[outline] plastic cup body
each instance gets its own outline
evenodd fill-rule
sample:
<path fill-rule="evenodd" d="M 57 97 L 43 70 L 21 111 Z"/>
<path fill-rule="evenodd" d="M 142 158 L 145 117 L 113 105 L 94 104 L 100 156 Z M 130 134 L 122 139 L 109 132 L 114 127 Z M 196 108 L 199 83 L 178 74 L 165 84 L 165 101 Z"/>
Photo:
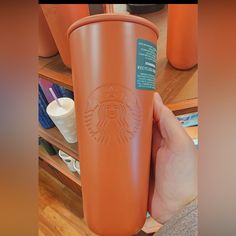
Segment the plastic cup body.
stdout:
<path fill-rule="evenodd" d="M 73 100 L 69 98 L 64 97 L 58 99 L 59 101 L 65 109 L 65 112 L 58 111 L 58 106 L 55 100 L 53 101 L 48 105 L 46 110 L 51 119 L 64 137 L 68 143 L 76 143 L 77 141 L 76 121 L 75 118 L 75 109 L 74 102 Z"/>
<path fill-rule="evenodd" d="M 144 49 L 148 49 L 148 44 L 153 49 L 157 42 L 158 34 L 155 27 L 142 18 L 127 15 L 105 14 L 89 17 L 77 22 L 71 26 L 68 32 L 70 44 L 72 64 L 73 84 L 75 98 L 77 123 L 79 132 L 79 143 L 81 178 L 83 189 L 83 201 L 85 218 L 88 225 L 97 235 L 132 235 L 136 233 L 142 228 L 146 217 L 149 180 L 150 157 L 152 130 L 153 106 L 153 89 L 137 89 L 137 62 L 142 55 L 137 56 L 138 42 L 144 42 Z"/>

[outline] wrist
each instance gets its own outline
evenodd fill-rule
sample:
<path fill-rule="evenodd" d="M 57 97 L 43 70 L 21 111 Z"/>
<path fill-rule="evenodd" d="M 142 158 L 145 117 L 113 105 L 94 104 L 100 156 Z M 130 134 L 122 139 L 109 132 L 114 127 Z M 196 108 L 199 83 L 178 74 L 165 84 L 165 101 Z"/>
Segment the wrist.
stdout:
<path fill-rule="evenodd" d="M 197 196 L 197 194 L 193 194 L 193 195 L 188 197 L 188 198 L 183 199 L 183 198 L 178 200 L 178 199 L 171 200 L 167 201 L 165 198 L 165 201 L 162 201 L 161 197 L 157 196 L 154 198 L 151 204 L 150 209 L 150 215 L 159 223 L 163 224 L 167 222 L 169 220 L 175 215 L 182 209 L 187 205 L 196 200 Z"/>

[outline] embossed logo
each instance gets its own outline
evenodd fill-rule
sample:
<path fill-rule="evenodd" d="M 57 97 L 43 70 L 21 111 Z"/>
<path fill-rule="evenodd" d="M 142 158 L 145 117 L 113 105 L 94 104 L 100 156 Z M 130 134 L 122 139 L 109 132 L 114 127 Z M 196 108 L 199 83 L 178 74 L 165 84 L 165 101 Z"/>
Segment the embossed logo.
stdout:
<path fill-rule="evenodd" d="M 87 127 L 89 133 L 97 142 L 102 143 L 111 143 L 109 142 L 126 143 L 134 136 L 140 125 L 141 117 L 140 106 L 138 101 L 135 95 L 128 89 L 122 86 L 118 85 L 107 85 L 98 88 L 93 91 L 90 95 L 88 99 L 87 106 L 86 110 L 84 114 L 84 120 Z"/>

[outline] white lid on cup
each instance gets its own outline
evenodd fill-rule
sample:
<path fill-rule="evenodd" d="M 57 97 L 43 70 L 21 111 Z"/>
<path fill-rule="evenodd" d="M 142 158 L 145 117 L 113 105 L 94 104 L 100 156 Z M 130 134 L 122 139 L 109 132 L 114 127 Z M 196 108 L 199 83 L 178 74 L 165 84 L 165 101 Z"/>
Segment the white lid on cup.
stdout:
<path fill-rule="evenodd" d="M 58 106 L 56 100 L 53 101 L 48 105 L 46 110 L 49 116 L 54 117 L 61 117 L 66 116 L 72 112 L 73 112 L 74 108 L 74 103 L 73 99 L 65 97 L 61 97 L 63 98 L 58 98 L 59 101 L 62 106 L 63 107 Z"/>

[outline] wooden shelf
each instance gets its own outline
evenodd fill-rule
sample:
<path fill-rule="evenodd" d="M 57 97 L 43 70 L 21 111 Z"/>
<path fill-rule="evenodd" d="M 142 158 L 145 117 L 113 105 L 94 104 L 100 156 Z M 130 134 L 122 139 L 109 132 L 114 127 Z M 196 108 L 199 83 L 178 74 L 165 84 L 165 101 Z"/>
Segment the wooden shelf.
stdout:
<path fill-rule="evenodd" d="M 166 104 L 167 107 L 176 115 L 180 115 L 190 113 L 199 111 L 198 110 L 198 99 L 196 98 L 192 99 L 189 99 L 181 101 L 176 103 Z"/>
<path fill-rule="evenodd" d="M 70 171 L 66 165 L 61 159 L 58 155 L 56 155 L 50 156 L 46 151 L 40 144 L 39 146 L 39 156 L 42 160 L 50 165 L 65 176 L 71 180 L 76 184 L 81 187 L 81 182 L 80 177 L 78 173 L 74 173 Z"/>
<path fill-rule="evenodd" d="M 72 157 L 78 160 L 79 160 L 78 147 L 78 143 L 71 144 L 67 142 L 57 128 L 55 127 L 48 129 L 44 129 L 39 123 L 39 136 L 43 138 L 50 143 L 66 153 Z"/>
<path fill-rule="evenodd" d="M 70 90 L 73 90 L 72 79 L 71 70 L 66 67 L 65 66 L 63 63 L 59 54 L 56 54 L 58 55 L 49 58 L 45 58 L 39 57 L 38 64 L 38 74 L 40 78 L 46 79 L 54 83 L 56 83 Z"/>

